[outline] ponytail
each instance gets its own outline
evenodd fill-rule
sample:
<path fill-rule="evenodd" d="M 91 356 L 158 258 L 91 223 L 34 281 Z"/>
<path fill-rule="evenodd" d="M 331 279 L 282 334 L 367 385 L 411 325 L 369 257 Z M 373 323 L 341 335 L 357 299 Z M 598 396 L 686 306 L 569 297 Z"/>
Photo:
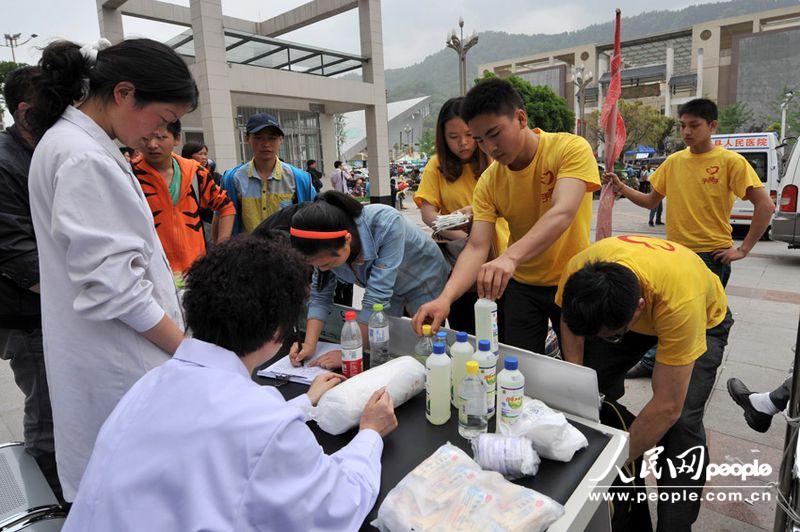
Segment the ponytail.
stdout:
<path fill-rule="evenodd" d="M 128 81 L 135 87 L 134 97 L 140 105 L 156 102 L 169 103 L 189 103 L 192 109 L 197 106 L 198 90 L 187 66 L 178 54 L 167 45 L 148 39 L 129 39 L 104 49 L 84 55 L 79 45 L 69 41 L 56 41 L 44 48 L 39 65 L 41 71 L 35 82 L 35 89 L 33 105 L 26 115 L 36 135 L 40 136 L 56 122 L 70 104 L 90 98 L 98 98 L 105 102 L 112 101 L 115 87 L 121 82 Z"/>
<path fill-rule="evenodd" d="M 351 250 L 348 262 L 354 261 L 361 252 L 361 245 L 356 220 L 362 213 L 364 206 L 349 196 L 337 191 L 329 191 L 320 195 L 314 203 L 304 205 L 292 217 L 291 226 L 293 230 L 322 233 L 334 233 L 344 231 L 351 233 Z M 292 246 L 307 257 L 313 257 L 326 252 L 332 252 L 340 249 L 346 245 L 345 236 L 338 236 L 334 238 L 322 238 L 304 237 L 291 235 Z"/>

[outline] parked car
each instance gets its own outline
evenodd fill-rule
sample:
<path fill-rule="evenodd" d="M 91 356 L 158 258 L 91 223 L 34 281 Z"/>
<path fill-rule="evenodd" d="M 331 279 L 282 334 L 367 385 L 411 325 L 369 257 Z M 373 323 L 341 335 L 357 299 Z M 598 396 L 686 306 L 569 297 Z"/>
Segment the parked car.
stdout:
<path fill-rule="evenodd" d="M 790 248 L 800 248 L 800 220 L 798 200 L 800 184 L 800 152 L 796 145 L 790 156 L 786 169 L 780 182 L 780 192 L 778 196 L 777 209 L 773 217 L 770 234 L 772 240 L 786 242 Z"/>

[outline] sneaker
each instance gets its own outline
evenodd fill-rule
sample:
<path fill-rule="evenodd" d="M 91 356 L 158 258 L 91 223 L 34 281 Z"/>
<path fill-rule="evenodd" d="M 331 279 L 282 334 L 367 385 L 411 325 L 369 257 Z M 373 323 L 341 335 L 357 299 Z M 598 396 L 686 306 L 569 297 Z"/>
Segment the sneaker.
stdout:
<path fill-rule="evenodd" d="M 737 378 L 732 378 L 727 381 L 727 389 L 731 397 L 744 411 L 744 416 L 747 423 L 750 428 L 758 432 L 763 433 L 767 432 L 771 424 L 772 416 L 761 412 L 755 409 L 749 401 L 749 397 L 752 393 L 742 381 Z"/>
<path fill-rule="evenodd" d="M 650 221 L 649 220 L 648 224 L 650 227 L 654 227 L 654 222 Z"/>
<path fill-rule="evenodd" d="M 626 373 L 626 379 L 652 378 L 653 368 L 649 368 L 640 361 Z"/>
<path fill-rule="evenodd" d="M 664 225 L 664 223 L 660 221 L 656 221 L 655 224 L 658 225 Z"/>

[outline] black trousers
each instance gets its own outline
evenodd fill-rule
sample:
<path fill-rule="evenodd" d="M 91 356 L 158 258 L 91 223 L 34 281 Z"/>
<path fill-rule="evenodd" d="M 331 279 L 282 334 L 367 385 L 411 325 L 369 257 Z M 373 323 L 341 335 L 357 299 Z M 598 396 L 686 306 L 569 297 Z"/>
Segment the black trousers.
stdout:
<path fill-rule="evenodd" d="M 770 399 L 774 405 L 778 410 L 783 411 L 787 406 L 790 398 L 792 381 L 792 377 L 790 376 L 785 380 L 783 384 L 774 390 L 769 395 Z"/>
<path fill-rule="evenodd" d="M 561 311 L 554 300 L 557 287 L 547 287 L 527 285 L 511 279 L 504 293 L 504 315 L 503 324 L 505 343 L 512 346 L 517 347 L 541 354 L 545 354 L 545 344 L 548 331 L 548 318 L 551 322 L 556 333 L 560 337 L 560 321 Z"/>
<path fill-rule="evenodd" d="M 659 492 L 679 493 L 682 500 L 676 502 L 658 500 L 658 531 L 668 532 L 689 531 L 699 513 L 703 486 L 705 482 L 705 471 L 709 458 L 703 421 L 705 406 L 713 389 L 717 369 L 720 365 L 733 321 L 729 310 L 720 324 L 706 332 L 707 351 L 696 360 L 680 418 L 664 435 L 658 445 L 664 447 L 657 461 L 662 470 L 662 477 L 658 480 Z M 617 345 L 595 338 L 586 338 L 584 353 L 584 365 L 596 369 L 600 392 L 606 394 L 606 400 L 615 401 L 624 395 L 624 374 L 641 358 L 644 353 L 657 343 L 657 337 L 628 332 Z M 694 470 L 679 468 L 684 462 L 679 456 L 695 448 L 703 450 L 703 470 L 698 479 L 692 479 L 698 473 Z M 666 459 L 670 459 L 678 471 L 673 479 Z M 695 493 L 696 501 L 687 500 L 690 493 Z M 670 486 L 693 486 L 690 488 L 674 488 Z M 691 451 L 690 456 L 697 452 Z"/>

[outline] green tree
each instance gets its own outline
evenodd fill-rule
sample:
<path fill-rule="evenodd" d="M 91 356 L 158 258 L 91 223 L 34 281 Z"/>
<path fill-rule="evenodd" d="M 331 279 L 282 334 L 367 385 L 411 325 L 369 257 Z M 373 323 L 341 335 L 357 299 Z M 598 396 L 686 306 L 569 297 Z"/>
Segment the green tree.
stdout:
<path fill-rule="evenodd" d="M 20 67 L 28 65 L 21 63 L 17 63 L 10 61 L 0 61 L 0 119 L 5 111 L 5 102 L 2 96 L 2 89 L 4 88 L 5 80 L 8 74 L 12 71 Z"/>
<path fill-rule="evenodd" d="M 430 129 L 425 129 L 421 137 L 419 144 L 420 152 L 427 154 L 429 156 L 435 153 L 435 135 L 434 130 Z"/>
<path fill-rule="evenodd" d="M 753 121 L 753 113 L 745 103 L 739 102 L 723 107 L 719 111 L 717 132 L 723 134 L 742 133 L 745 126 Z"/>
<path fill-rule="evenodd" d="M 575 128 L 575 115 L 568 105 L 565 99 L 558 96 L 548 86 L 536 86 L 518 76 L 513 75 L 506 78 L 520 94 L 523 100 L 528 118 L 529 128 L 538 127 L 549 132 L 572 132 Z M 496 77 L 493 73 L 485 71 L 483 77 L 475 80 L 477 84 L 478 82 Z"/>
<path fill-rule="evenodd" d="M 626 127 L 626 142 L 622 152 L 636 148 L 640 144 L 653 147 L 662 152 L 667 151 L 670 137 L 675 130 L 677 122 L 672 118 L 663 116 L 658 110 L 646 105 L 640 100 L 629 101 L 619 100 L 618 105 Z M 598 141 L 604 141 L 603 132 L 599 123 L 600 112 L 594 110 L 587 121 L 587 136 L 590 144 L 596 145 Z"/>

